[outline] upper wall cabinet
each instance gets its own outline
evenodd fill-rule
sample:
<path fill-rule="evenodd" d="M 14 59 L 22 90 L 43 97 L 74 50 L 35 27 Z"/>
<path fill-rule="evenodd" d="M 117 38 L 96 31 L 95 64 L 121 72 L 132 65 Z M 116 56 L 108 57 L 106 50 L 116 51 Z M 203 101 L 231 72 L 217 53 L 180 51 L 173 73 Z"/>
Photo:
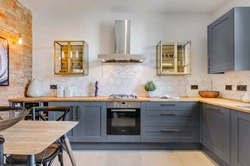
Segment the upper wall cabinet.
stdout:
<path fill-rule="evenodd" d="M 156 48 L 157 55 L 156 57 L 157 75 L 190 75 L 191 73 L 191 58 L 190 60 L 191 52 L 191 41 L 173 42 L 160 41 L 157 45 Z"/>
<path fill-rule="evenodd" d="M 57 75 L 64 75 L 75 74 L 88 75 L 89 70 L 88 61 L 88 44 L 84 41 L 54 41 L 54 74 Z"/>
<path fill-rule="evenodd" d="M 249 70 L 250 68 L 249 62 L 250 60 L 250 20 L 249 22 L 250 14 L 250 7 L 237 7 L 232 9 L 208 26 L 208 73 L 222 73 L 226 71 L 241 70 Z"/>

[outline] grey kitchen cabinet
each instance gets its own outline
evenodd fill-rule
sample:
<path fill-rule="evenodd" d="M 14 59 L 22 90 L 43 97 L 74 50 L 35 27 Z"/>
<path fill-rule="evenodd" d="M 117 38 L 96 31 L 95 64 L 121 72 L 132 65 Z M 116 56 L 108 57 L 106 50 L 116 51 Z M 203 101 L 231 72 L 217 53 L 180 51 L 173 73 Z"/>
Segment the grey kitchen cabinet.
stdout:
<path fill-rule="evenodd" d="M 107 138 L 106 133 L 106 102 L 82 102 L 81 108 L 77 116 L 79 120 L 78 133 L 78 142 L 106 142 Z"/>
<path fill-rule="evenodd" d="M 67 120 L 75 121 L 79 122 L 76 127 L 75 127 L 70 131 L 67 134 L 69 138 L 70 142 L 106 142 L 106 102 L 50 102 L 49 105 L 52 106 L 71 106 L 71 110 L 68 115 Z M 52 113 L 50 114 L 49 115 L 49 119 L 55 119 L 61 115 L 57 113 Z"/>
<path fill-rule="evenodd" d="M 250 23 L 249 19 L 250 15 L 250 7 L 235 7 L 209 25 L 208 28 L 208 73 L 222 73 L 227 71 L 240 70 L 250 70 L 249 62 L 250 60 L 249 53 L 250 55 L 250 34 L 249 36 Z"/>
<path fill-rule="evenodd" d="M 183 102 L 177 101 L 179 102 L 142 102 L 141 107 L 142 105 L 141 112 L 141 142 L 166 142 L 179 143 L 177 142 L 200 143 L 199 136 L 199 104 L 196 102 Z"/>
<path fill-rule="evenodd" d="M 201 137 L 201 143 L 212 152 L 228 164 L 229 164 L 230 149 L 230 110 L 226 108 L 216 106 L 207 104 L 202 104 L 201 115 L 202 132 Z"/>
<path fill-rule="evenodd" d="M 248 113 L 241 112 L 232 110 L 231 117 L 232 128 L 231 129 L 231 166 L 249 166 L 250 164 L 250 156 L 249 158 L 250 150 L 250 114 Z"/>
<path fill-rule="evenodd" d="M 51 106 L 70 106 L 71 109 L 67 115 L 66 120 L 69 121 L 79 121 L 76 119 L 76 115 L 77 111 L 79 111 L 81 103 L 77 102 L 49 102 L 48 105 Z M 79 124 L 76 126 L 71 130 L 67 133 L 67 135 L 69 139 L 70 142 L 77 142 L 78 140 L 78 132 Z M 56 112 L 49 112 L 48 116 L 48 120 L 55 120 L 62 115 L 62 113 Z"/>

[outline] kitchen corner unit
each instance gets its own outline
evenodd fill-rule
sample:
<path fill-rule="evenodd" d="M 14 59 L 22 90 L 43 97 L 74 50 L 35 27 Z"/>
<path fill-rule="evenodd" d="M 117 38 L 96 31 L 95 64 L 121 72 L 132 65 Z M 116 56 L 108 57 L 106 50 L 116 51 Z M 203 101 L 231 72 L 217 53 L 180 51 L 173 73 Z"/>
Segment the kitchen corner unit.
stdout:
<path fill-rule="evenodd" d="M 88 75 L 89 71 L 88 48 L 88 44 L 84 41 L 79 41 L 54 41 L 54 74 L 57 75 L 64 75 L 75 74 Z"/>
<path fill-rule="evenodd" d="M 157 44 L 156 49 L 156 57 L 157 75 L 190 75 L 191 73 L 191 41 L 181 41 L 173 42 L 161 41 Z"/>

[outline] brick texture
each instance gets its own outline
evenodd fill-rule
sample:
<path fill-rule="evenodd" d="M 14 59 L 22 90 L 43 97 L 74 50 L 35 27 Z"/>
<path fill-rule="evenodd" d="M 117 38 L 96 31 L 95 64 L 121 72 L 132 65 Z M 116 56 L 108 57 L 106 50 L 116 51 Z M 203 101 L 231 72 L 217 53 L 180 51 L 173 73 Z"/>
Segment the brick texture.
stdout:
<path fill-rule="evenodd" d="M 16 0 L 0 0 L 0 35 L 8 40 L 9 44 L 9 86 L 0 86 L 0 106 L 8 105 L 8 98 L 22 97 L 26 95 L 25 94 L 29 81 L 30 82 L 32 75 L 32 15 L 31 11 L 26 8 L 20 3 Z M 19 46 L 18 41 L 19 34 L 17 33 L 22 33 L 23 44 Z M 4 30 L 8 29 L 9 31 Z M 14 32 L 12 33 L 8 31 Z"/>

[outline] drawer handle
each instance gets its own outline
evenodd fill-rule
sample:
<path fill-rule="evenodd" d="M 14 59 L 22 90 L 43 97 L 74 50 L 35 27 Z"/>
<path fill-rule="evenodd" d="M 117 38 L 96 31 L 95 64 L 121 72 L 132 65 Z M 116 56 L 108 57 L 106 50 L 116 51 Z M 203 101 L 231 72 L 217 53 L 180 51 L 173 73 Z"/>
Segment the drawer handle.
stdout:
<path fill-rule="evenodd" d="M 175 104 L 160 104 L 160 106 L 175 106 Z"/>
<path fill-rule="evenodd" d="M 162 129 L 161 132 L 177 132 L 179 130 L 175 129 Z"/>
<path fill-rule="evenodd" d="M 177 114 L 166 113 L 162 113 L 159 115 L 168 116 L 175 116 Z"/>

